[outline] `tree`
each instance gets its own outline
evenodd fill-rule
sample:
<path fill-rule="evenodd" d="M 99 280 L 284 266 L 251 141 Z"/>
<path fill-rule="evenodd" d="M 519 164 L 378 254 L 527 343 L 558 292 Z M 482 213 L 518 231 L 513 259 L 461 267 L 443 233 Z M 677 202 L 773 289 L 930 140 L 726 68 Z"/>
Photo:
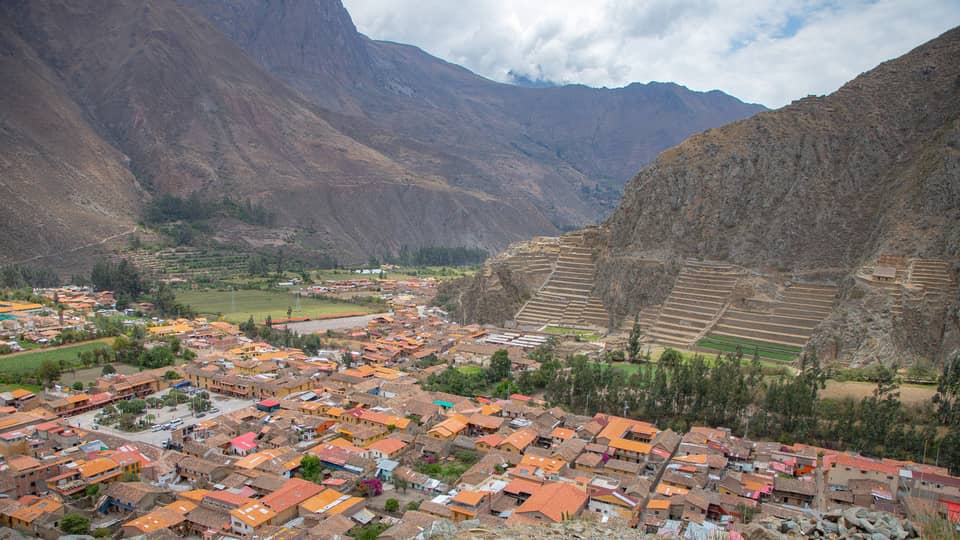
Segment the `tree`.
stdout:
<path fill-rule="evenodd" d="M 83 389 L 83 383 L 79 381 L 77 381 L 72 384 L 72 388 L 77 391 L 82 391 Z"/>
<path fill-rule="evenodd" d="M 288 306 L 287 310 L 286 311 L 287 318 L 288 320 L 292 317 L 292 313 L 293 311 L 291 306 Z"/>
<path fill-rule="evenodd" d="M 94 484 L 86 486 L 85 491 L 86 496 L 93 498 L 96 498 L 99 493 L 100 489 L 100 484 Z"/>
<path fill-rule="evenodd" d="M 77 535 L 86 534 L 89 532 L 90 522 L 88 518 L 80 514 L 75 513 L 71 513 L 64 516 L 60 521 L 60 530 L 66 534 L 73 534 Z"/>
<path fill-rule="evenodd" d="M 169 285 L 161 281 L 157 288 L 157 292 L 152 296 L 153 308 L 162 315 L 170 315 L 176 313 L 179 306 L 177 304 L 177 296 Z"/>
<path fill-rule="evenodd" d="M 406 506 L 406 510 L 412 511 L 414 510 L 418 510 L 420 506 L 420 501 L 409 501 Z"/>
<path fill-rule="evenodd" d="M 405 479 L 393 477 L 393 483 L 394 487 L 399 491 L 406 493 L 409 483 Z"/>
<path fill-rule="evenodd" d="M 164 374 L 163 376 L 164 380 L 171 380 L 178 379 L 181 377 L 180 376 L 176 371 L 172 370 L 167 370 Z"/>
<path fill-rule="evenodd" d="M 300 475 L 306 480 L 315 482 L 319 479 L 321 470 L 320 460 L 318 457 L 308 454 L 307 454 L 302 457 L 300 464 Z"/>
<path fill-rule="evenodd" d="M 39 367 L 37 371 L 37 376 L 49 386 L 55 381 L 59 379 L 61 375 L 61 369 L 58 363 L 51 360 L 44 360 Z"/>
<path fill-rule="evenodd" d="M 384 510 L 388 512 L 397 512 L 400 507 L 399 500 L 392 498 L 386 500 L 384 506 Z"/>
<path fill-rule="evenodd" d="M 501 381 L 509 378 L 511 373 L 511 362 L 508 355 L 508 351 L 504 349 L 498 349 L 492 356 L 490 362 L 490 379 L 493 381 Z"/>
<path fill-rule="evenodd" d="M 956 352 L 944 364 L 943 371 L 938 380 L 937 392 L 932 400 L 937 407 L 937 415 L 940 422 L 946 425 L 960 425 L 960 405 L 957 404 L 960 397 L 960 352 Z"/>
<path fill-rule="evenodd" d="M 637 314 L 634 321 L 628 341 L 628 358 L 631 363 L 638 363 L 641 349 L 640 339 L 641 335 L 641 330 L 639 320 L 639 314 Z"/>
<path fill-rule="evenodd" d="M 101 374 L 105 376 L 106 375 L 114 374 L 116 373 L 116 369 L 110 364 L 106 364 L 102 367 L 101 372 Z"/>

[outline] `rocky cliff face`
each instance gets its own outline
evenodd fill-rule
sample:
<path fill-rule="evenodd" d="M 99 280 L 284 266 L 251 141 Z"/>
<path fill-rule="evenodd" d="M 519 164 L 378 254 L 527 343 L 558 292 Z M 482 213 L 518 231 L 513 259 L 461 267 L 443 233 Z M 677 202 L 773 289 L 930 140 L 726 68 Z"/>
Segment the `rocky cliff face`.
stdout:
<path fill-rule="evenodd" d="M 905 293 L 903 314 L 892 315 L 888 296 L 859 288 L 851 276 L 861 266 L 882 254 L 960 261 L 960 29 L 955 29 L 903 56 L 858 77 L 830 96 L 803 99 L 789 106 L 699 134 L 662 153 L 628 184 L 619 207 L 606 224 L 607 238 L 596 247 L 598 274 L 595 290 L 620 320 L 664 299 L 685 257 L 696 257 L 731 262 L 767 275 L 788 279 L 822 275 L 843 286 L 835 312 L 821 326 L 810 343 L 828 357 L 856 363 L 878 360 L 893 363 L 919 358 L 940 359 L 957 345 L 958 328 L 955 288 L 948 299 Z"/>
<path fill-rule="evenodd" d="M 747 266 L 795 269 L 818 268 L 850 268 L 879 250 L 903 252 L 908 255 L 957 256 L 960 251 L 960 182 L 956 181 L 960 165 L 960 62 L 960 30 L 954 30 L 898 59 L 886 63 L 848 83 L 831 96 L 804 99 L 789 106 L 698 135 L 663 153 L 629 183 L 620 206 L 610 221 L 610 250 L 618 255 L 695 256 L 732 261 Z"/>

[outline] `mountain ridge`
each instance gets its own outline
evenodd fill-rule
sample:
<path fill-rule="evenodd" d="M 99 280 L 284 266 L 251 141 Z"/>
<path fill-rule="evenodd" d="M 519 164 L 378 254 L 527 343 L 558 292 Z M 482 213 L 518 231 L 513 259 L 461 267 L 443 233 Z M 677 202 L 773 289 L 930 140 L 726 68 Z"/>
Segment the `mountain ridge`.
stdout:
<path fill-rule="evenodd" d="M 26 238 L 41 237 L 42 254 L 57 264 L 65 248 L 93 243 L 132 228 L 153 195 L 195 195 L 216 200 L 226 196 L 264 206 L 278 217 L 269 228 L 219 220 L 211 223 L 213 239 L 247 249 L 284 246 L 305 256 L 318 251 L 349 263 L 390 255 L 403 246 L 470 246 L 495 251 L 513 241 L 597 220 L 607 212 L 627 176 L 614 163 L 643 160 L 691 133 L 760 110 L 728 96 L 697 94 L 677 89 L 610 92 L 582 89 L 527 89 L 487 81 L 463 68 L 435 58 L 413 47 L 374 41 L 358 33 L 339 1 L 297 2 L 174 0 L 103 0 L 82 4 L 53 0 L 13 0 L 0 6 L 0 26 L 15 40 L 9 50 L 14 59 L 35 56 L 60 91 L 50 95 L 47 108 L 74 107 L 86 135 L 74 137 L 78 145 L 92 144 L 105 159 L 77 161 L 76 171 L 106 193 L 120 193 L 109 212 L 87 204 L 90 216 L 76 215 L 73 227 L 57 225 L 60 202 L 40 204 L 22 154 L 3 153 L 0 158 L 22 170 L 7 183 L 8 200 L 41 209 L 28 216 L 3 202 L 19 240 L 6 242 L 2 263 L 29 258 L 38 251 Z M 11 92 L 29 95 L 32 82 L 11 69 Z M 58 146 L 59 159 L 78 159 L 87 149 Z M 51 182 L 82 184 L 52 172 Z M 22 118 L 24 125 L 41 117 Z M 56 138 L 48 129 L 41 137 Z"/>

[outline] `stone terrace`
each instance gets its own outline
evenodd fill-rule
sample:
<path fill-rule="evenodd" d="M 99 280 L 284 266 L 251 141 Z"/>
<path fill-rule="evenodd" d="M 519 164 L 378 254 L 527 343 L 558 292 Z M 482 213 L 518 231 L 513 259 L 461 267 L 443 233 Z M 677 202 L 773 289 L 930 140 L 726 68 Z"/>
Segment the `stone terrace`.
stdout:
<path fill-rule="evenodd" d="M 595 266 L 590 248 L 584 246 L 584 235 L 573 233 L 560 238 L 560 253 L 553 271 L 535 296 L 521 308 L 515 319 L 521 327 L 541 327 L 548 324 L 553 324 L 571 327 L 595 327 L 606 328 L 608 323 L 607 313 L 599 299 L 591 294 L 595 273 Z"/>
<path fill-rule="evenodd" d="M 740 273 L 739 269 L 726 263 L 688 260 L 679 275 L 672 290 L 660 309 L 647 335 L 651 341 L 667 345 L 690 347 L 709 329 L 730 302 L 733 288 Z M 641 326 L 649 323 L 649 310 L 646 316 L 641 318 Z"/>
<path fill-rule="evenodd" d="M 728 309 L 718 323 L 711 331 L 711 335 L 742 339 L 771 345 L 802 348 L 810 338 L 814 330 L 832 311 L 837 293 L 837 287 L 830 285 L 795 283 L 784 290 L 781 302 L 775 305 L 772 313 L 755 312 L 744 310 Z"/>

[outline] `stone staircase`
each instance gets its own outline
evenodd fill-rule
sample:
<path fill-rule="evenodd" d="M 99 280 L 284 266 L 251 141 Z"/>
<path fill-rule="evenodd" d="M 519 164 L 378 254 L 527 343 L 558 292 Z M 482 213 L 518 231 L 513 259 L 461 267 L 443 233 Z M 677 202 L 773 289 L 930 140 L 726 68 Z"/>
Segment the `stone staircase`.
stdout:
<path fill-rule="evenodd" d="M 520 327 L 540 327 L 550 324 L 576 328 L 587 327 L 607 328 L 608 316 L 601 301 L 591 293 L 595 276 L 595 265 L 593 261 L 591 249 L 585 245 L 584 237 L 580 234 L 575 233 L 560 237 L 559 254 L 552 272 L 534 297 L 523 306 L 516 315 L 515 320 Z"/>
<path fill-rule="evenodd" d="M 644 333 L 650 341 L 666 345 L 689 348 L 707 331 L 729 303 L 732 291 L 740 272 L 736 267 L 725 263 L 696 260 L 687 260 L 667 298 L 658 311 L 654 321 L 648 324 L 650 312 L 641 313 L 641 326 L 649 324 L 649 331 Z"/>

